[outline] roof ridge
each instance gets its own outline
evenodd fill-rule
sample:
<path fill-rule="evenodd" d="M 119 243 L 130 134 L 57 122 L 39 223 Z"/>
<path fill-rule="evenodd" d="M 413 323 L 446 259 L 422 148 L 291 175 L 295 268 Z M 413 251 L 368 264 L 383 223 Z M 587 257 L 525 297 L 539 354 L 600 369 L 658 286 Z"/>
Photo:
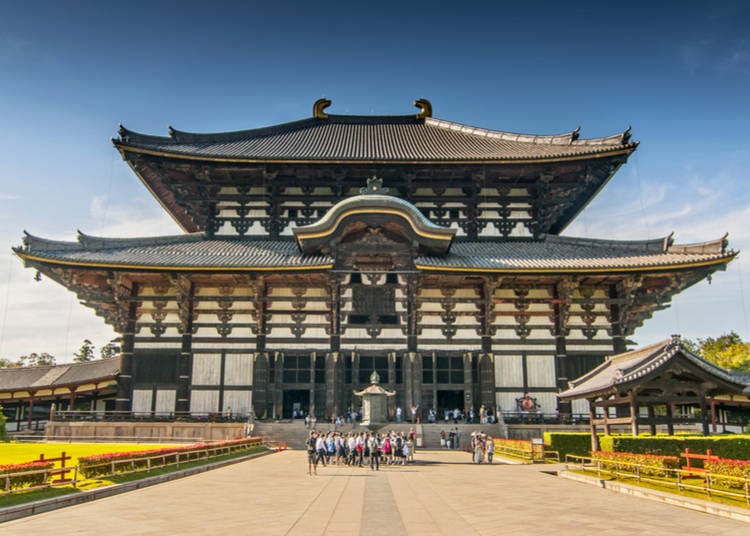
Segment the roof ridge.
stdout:
<path fill-rule="evenodd" d="M 556 145 L 585 145 L 637 146 L 638 142 L 630 142 L 630 126 L 624 131 L 609 136 L 584 139 L 579 139 L 580 127 L 568 132 L 558 134 L 542 135 L 505 131 L 473 126 L 433 117 L 429 117 L 424 120 L 426 125 L 454 130 L 458 130 L 463 133 L 524 143 L 544 143 Z"/>
<path fill-rule="evenodd" d="M 668 252 L 668 245 L 672 235 L 653 239 L 631 240 L 606 239 L 582 237 L 577 237 L 549 234 L 544 234 L 542 239 L 555 243 L 577 245 L 585 245 L 599 247 L 614 247 L 622 249 L 633 250 L 641 249 L 650 252 Z"/>
<path fill-rule="evenodd" d="M 85 234 L 79 230 L 77 234 L 78 243 L 85 248 L 103 248 L 131 246 L 150 245 L 167 245 L 177 243 L 199 242 L 205 239 L 204 233 L 200 232 L 180 234 L 178 235 L 166 235 L 151 237 L 103 237 Z"/>

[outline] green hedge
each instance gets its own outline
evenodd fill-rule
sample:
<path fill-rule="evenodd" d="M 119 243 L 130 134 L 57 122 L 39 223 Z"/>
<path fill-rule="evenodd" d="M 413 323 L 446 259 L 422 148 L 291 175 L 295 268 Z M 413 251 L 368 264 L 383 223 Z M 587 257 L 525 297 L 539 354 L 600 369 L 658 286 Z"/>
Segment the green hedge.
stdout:
<path fill-rule="evenodd" d="M 690 447 L 691 452 L 703 454 L 710 449 L 714 455 L 725 459 L 750 460 L 750 435 L 712 436 L 641 436 L 635 437 L 628 435 L 604 436 L 599 434 L 600 449 L 604 451 L 637 453 L 670 456 L 678 456 Z M 588 456 L 591 449 L 589 433 L 570 433 L 544 432 L 544 441 L 550 450 L 557 450 L 560 454 L 560 459 L 564 460 L 566 454 Z"/>
<path fill-rule="evenodd" d="M 604 436 L 600 438 L 600 444 L 601 450 L 617 452 L 625 452 L 651 454 L 671 456 L 678 456 L 688 448 L 694 453 L 704 454 L 710 449 L 712 454 L 725 459 L 750 460 L 750 435 L 716 436 L 641 436 L 635 437 L 623 435 L 619 436 Z"/>
<path fill-rule="evenodd" d="M 545 445 L 551 450 L 559 452 L 560 460 L 564 462 L 566 454 L 582 456 L 589 456 L 591 451 L 591 435 L 588 433 L 562 432 L 544 432 L 543 436 Z"/>

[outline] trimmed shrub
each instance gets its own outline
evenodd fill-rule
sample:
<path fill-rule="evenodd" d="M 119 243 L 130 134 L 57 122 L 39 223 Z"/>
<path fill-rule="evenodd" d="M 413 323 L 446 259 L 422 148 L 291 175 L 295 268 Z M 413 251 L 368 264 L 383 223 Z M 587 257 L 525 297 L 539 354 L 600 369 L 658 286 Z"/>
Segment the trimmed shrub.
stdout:
<path fill-rule="evenodd" d="M 744 488 L 744 479 L 750 479 L 750 461 L 744 460 L 737 460 L 721 459 L 719 460 L 704 461 L 704 466 L 707 471 L 713 475 L 720 475 L 713 478 L 713 482 L 721 486 L 732 488 Z M 735 478 L 721 478 L 721 476 L 730 477 Z"/>
<path fill-rule="evenodd" d="M 650 454 L 673 456 L 678 456 L 688 448 L 691 452 L 704 454 L 710 449 L 713 455 L 723 458 L 745 460 L 750 460 L 750 436 L 743 435 L 723 436 L 641 436 L 635 437 L 623 435 L 605 436 L 600 438 L 600 446 L 602 450 L 616 452 L 626 452 Z"/>
<path fill-rule="evenodd" d="M 127 452 L 109 453 L 80 457 L 78 461 L 81 474 L 87 478 L 91 478 L 110 475 L 114 473 L 124 473 L 148 469 L 150 463 L 145 458 L 151 458 L 150 464 L 152 468 L 176 463 L 178 455 L 181 462 L 186 462 L 203 457 L 201 450 L 209 448 L 219 448 L 228 447 L 232 450 L 239 450 L 260 444 L 260 438 L 242 438 L 233 440 L 211 443 L 199 443 L 185 446 Z"/>
<path fill-rule="evenodd" d="M 6 425 L 7 419 L 3 411 L 4 407 L 0 405 L 0 441 L 8 441 L 8 437 Z"/>
<path fill-rule="evenodd" d="M 544 432 L 543 437 L 545 445 L 549 447 L 548 450 L 559 452 L 560 460 L 565 460 L 566 454 L 581 456 L 589 456 L 591 449 L 591 435 L 588 433 L 566 432 Z"/>
<path fill-rule="evenodd" d="M 601 462 L 603 468 L 608 469 L 614 469 L 622 472 L 635 473 L 639 471 L 641 475 L 658 476 L 669 476 L 669 470 L 678 469 L 680 465 L 680 458 L 673 456 L 661 456 L 657 455 L 622 452 L 597 451 L 590 454 L 593 459 Z"/>
<path fill-rule="evenodd" d="M 9 489 L 13 490 L 26 487 L 37 486 L 45 484 L 48 474 L 43 472 L 31 473 L 35 471 L 51 470 L 55 464 L 51 462 L 45 462 L 36 461 L 19 464 L 0 465 L 0 490 L 4 490 L 6 485 L 6 477 L 10 474 L 15 474 L 9 478 Z"/>

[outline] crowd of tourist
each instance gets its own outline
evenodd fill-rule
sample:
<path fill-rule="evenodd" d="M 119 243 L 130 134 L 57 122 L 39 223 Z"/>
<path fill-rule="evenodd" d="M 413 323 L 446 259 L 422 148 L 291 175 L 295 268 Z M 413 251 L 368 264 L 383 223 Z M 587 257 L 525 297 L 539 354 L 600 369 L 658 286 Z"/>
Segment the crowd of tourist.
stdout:
<path fill-rule="evenodd" d="M 494 442 L 491 436 L 478 432 L 473 432 L 471 435 L 470 452 L 472 455 L 472 463 L 479 464 L 486 462 L 492 464 L 493 460 L 495 448 Z"/>
<path fill-rule="evenodd" d="M 306 441 L 306 447 L 308 455 L 308 474 L 317 474 L 318 465 L 324 465 L 368 467 L 372 470 L 379 470 L 381 464 L 388 465 L 405 465 L 414 461 L 414 452 L 416 440 L 416 435 L 413 429 L 408 433 L 390 431 L 384 434 L 369 432 L 352 432 L 346 433 L 330 431 L 326 432 L 312 430 Z"/>

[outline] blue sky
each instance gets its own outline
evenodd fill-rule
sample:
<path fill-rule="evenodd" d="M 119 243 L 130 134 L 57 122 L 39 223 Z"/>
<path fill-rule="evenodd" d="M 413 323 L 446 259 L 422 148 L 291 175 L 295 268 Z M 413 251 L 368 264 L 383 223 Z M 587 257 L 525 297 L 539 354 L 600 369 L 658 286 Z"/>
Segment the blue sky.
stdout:
<path fill-rule="evenodd" d="M 115 335 L 92 311 L 79 305 L 72 293 L 47 280 L 36 282 L 9 250 L 20 243 L 23 229 L 50 238 L 73 239 L 76 231 L 113 236 L 155 235 L 180 232 L 110 145 L 119 122 L 136 131 L 165 135 L 167 124 L 188 131 L 222 131 L 251 128 L 309 117 L 313 101 L 323 96 L 332 99 L 331 113 L 413 114 L 412 100 L 423 96 L 431 100 L 435 117 L 487 128 L 541 134 L 565 132 L 580 126 L 583 138 L 613 134 L 630 125 L 641 145 L 630 161 L 564 234 L 623 239 L 653 238 L 674 232 L 678 242 L 704 241 L 729 233 L 731 248 L 750 251 L 750 194 L 747 189 L 750 160 L 750 4 L 744 2 L 499 2 L 468 2 L 439 5 L 434 2 L 155 2 L 29 2 L 9 0 L 0 4 L 0 357 L 14 358 L 25 353 L 46 351 L 67 362 L 85 337 L 101 346 Z M 715 336 L 733 329 L 749 340 L 750 268 L 743 254 L 727 270 L 679 295 L 669 310 L 658 313 L 632 337 L 642 345 L 677 332 L 689 337 Z"/>

